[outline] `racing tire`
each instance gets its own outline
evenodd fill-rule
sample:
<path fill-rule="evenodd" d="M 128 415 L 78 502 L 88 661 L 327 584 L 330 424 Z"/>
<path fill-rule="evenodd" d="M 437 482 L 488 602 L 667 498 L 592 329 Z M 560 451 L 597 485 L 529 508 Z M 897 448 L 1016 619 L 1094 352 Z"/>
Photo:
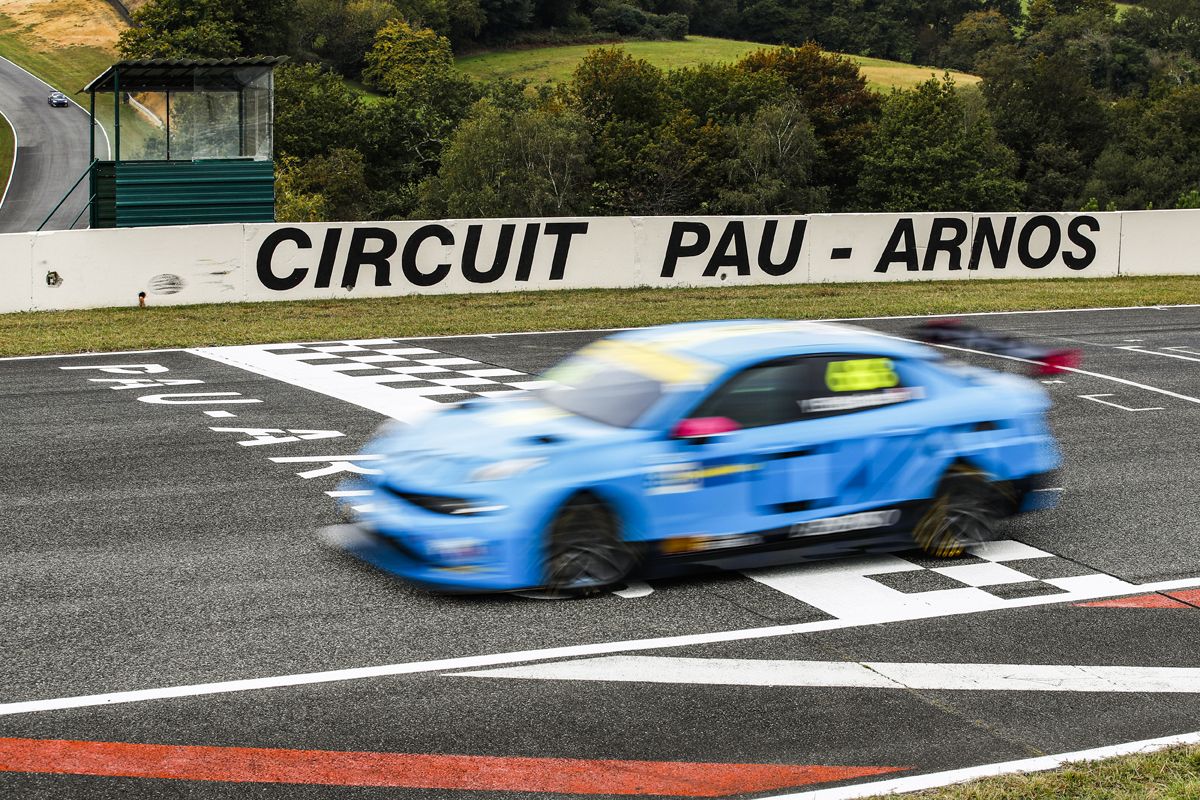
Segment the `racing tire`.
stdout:
<path fill-rule="evenodd" d="M 1010 514 L 1014 505 L 1014 496 L 1009 484 L 992 481 L 987 473 L 967 465 L 957 465 L 948 471 L 942 480 L 933 499 L 914 529 L 913 537 L 918 547 L 928 555 L 947 558 L 962 555 L 967 547 L 996 539 L 996 527 L 1000 519 Z"/>
<path fill-rule="evenodd" d="M 595 593 L 622 582 L 636 565 L 636 553 L 620 538 L 620 521 L 608 506 L 591 495 L 579 495 L 565 504 L 549 526 L 545 567 L 545 588 L 553 593 L 564 596 L 577 596 Z"/>

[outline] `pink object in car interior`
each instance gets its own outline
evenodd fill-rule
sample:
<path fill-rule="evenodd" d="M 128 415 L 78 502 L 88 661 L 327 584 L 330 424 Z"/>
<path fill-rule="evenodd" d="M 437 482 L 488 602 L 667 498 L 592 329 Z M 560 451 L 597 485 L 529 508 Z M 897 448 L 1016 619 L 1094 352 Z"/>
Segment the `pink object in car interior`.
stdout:
<path fill-rule="evenodd" d="M 672 437 L 685 439 L 707 437 L 724 434 L 739 430 L 741 426 L 735 421 L 729 418 L 728 417 L 700 417 L 683 420 L 676 424 L 672 430 Z"/>

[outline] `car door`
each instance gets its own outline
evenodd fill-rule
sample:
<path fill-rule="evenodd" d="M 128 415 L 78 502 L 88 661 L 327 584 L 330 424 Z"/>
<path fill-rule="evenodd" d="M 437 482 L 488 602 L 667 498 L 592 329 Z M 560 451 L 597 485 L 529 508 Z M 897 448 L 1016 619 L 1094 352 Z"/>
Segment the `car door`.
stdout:
<path fill-rule="evenodd" d="M 717 436 L 666 440 L 658 462 L 647 471 L 646 497 L 656 537 L 701 535 L 718 537 L 756 530 L 755 507 L 762 499 L 764 472 L 771 471 L 769 480 L 782 493 L 777 502 L 789 502 L 783 483 L 791 479 L 777 474 L 772 459 L 787 459 L 799 469 L 804 460 L 801 454 L 784 446 L 779 429 L 800 418 L 801 412 L 797 400 L 808 367 L 798 358 L 759 363 L 730 377 L 687 414 L 687 418 L 724 417 L 736 423 L 739 429 Z M 814 478 L 821 470 L 813 463 Z M 816 481 L 808 481 L 808 487 L 816 489 Z"/>
<path fill-rule="evenodd" d="M 776 512 L 793 512 L 791 523 L 828 519 L 872 509 L 897 508 L 918 496 L 921 484 L 928 479 L 929 464 L 936 459 L 936 444 L 927 437 L 929 411 L 923 402 L 927 394 L 919 379 L 920 373 L 909 361 L 872 354 L 836 354 L 809 357 L 807 381 L 799 401 L 802 416 L 782 432 L 789 440 L 804 444 L 805 459 L 770 461 L 763 473 L 765 499 L 772 500 L 789 490 L 794 498 L 790 506 L 775 506 Z M 824 533 L 829 526 L 813 525 L 797 528 L 798 532 Z M 807 486 L 815 469 L 821 472 L 814 488 Z"/>

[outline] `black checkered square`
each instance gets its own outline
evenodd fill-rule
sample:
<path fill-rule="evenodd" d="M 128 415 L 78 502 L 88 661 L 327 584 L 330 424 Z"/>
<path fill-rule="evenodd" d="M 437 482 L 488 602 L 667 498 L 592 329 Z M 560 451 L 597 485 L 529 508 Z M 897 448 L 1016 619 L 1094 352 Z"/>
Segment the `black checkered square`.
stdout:
<path fill-rule="evenodd" d="M 1067 593 L 1067 591 L 1048 582 L 1056 579 L 1078 577 L 1097 574 L 1095 570 L 1070 560 L 1051 555 L 1035 557 L 990 559 L 969 553 L 947 558 L 931 557 L 917 550 L 897 554 L 904 562 L 922 569 L 876 573 L 866 577 L 903 594 L 917 594 L 967 588 L 974 588 L 1002 599 L 1010 600 Z M 970 566 L 996 564 L 1013 573 L 1011 581 L 999 583 L 983 580 L 968 582 L 981 576 Z M 965 573 L 977 573 L 969 579 Z M 960 571 L 955 567 L 969 567 Z"/>
<path fill-rule="evenodd" d="M 287 344 L 269 347 L 268 351 L 277 356 L 309 365 L 318 370 L 334 372 L 402 392 L 408 392 L 441 403 L 456 403 L 480 397 L 514 394 L 538 385 L 536 377 L 515 370 L 414 345 L 403 340 L 373 340 Z"/>

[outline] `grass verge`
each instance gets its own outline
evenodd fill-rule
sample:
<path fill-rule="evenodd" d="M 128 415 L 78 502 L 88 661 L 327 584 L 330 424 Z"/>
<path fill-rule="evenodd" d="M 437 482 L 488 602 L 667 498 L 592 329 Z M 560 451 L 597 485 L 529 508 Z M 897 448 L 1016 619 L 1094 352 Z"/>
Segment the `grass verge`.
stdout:
<path fill-rule="evenodd" d="M 15 133 L 5 117 L 0 116 L 0 197 L 4 194 L 14 165 L 16 144 Z"/>
<path fill-rule="evenodd" d="M 587 44 L 534 48 L 475 54 L 456 59 L 456 67 L 477 79 L 503 78 L 524 79 L 536 83 L 567 80 L 582 57 L 597 45 Z M 758 49 L 773 47 L 765 44 L 702 36 L 690 36 L 682 41 L 628 41 L 617 44 L 635 57 L 645 59 L 662 69 L 674 69 L 706 63 L 733 62 Z M 876 90 L 912 87 L 934 75 L 943 73 L 940 69 L 858 56 L 848 56 L 858 64 L 869 85 Z M 965 73 L 951 72 L 957 84 L 963 86 L 978 83 L 979 77 Z"/>
<path fill-rule="evenodd" d="M 1120 306 L 1187 304 L 1200 299 L 1200 275 L 1133 278 L 835 284 L 678 289 L 578 290 L 470 295 L 412 296 L 392 298 L 250 303 L 0 314 L 0 356 L 220 345 L 546 330 L 630 327 L 700 319 L 764 317 L 801 319 L 967 313 L 974 312 Z"/>
<path fill-rule="evenodd" d="M 1100 761 L 1072 763 L 1051 772 L 995 777 L 957 786 L 902 795 L 911 800 L 1180 800 L 1200 797 L 1200 747 L 1188 746 L 1167 749 L 1152 753 L 1118 757 Z"/>

